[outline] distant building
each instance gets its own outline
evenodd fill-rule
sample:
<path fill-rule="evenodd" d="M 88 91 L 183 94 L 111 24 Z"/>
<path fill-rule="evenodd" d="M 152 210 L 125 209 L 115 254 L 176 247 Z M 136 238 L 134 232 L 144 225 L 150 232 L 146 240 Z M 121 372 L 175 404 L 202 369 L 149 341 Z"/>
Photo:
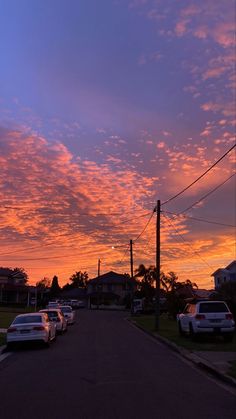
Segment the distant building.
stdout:
<path fill-rule="evenodd" d="M 87 287 L 88 305 L 90 308 L 101 307 L 108 308 L 112 306 L 120 307 L 125 306 L 125 300 L 131 297 L 132 292 L 135 292 L 137 288 L 137 284 L 136 280 L 132 279 L 128 276 L 111 271 L 88 281 Z"/>
<path fill-rule="evenodd" d="M 0 267 L 0 303 L 22 303 L 27 301 L 28 289 L 26 285 L 27 278 L 25 273 L 20 271 L 15 270 L 8 268 L 4 268 Z"/>
<path fill-rule="evenodd" d="M 215 271 L 211 276 L 215 277 L 214 278 L 215 289 L 219 288 L 223 283 L 230 281 L 236 281 L 236 260 L 233 260 L 229 265 L 224 268 L 220 268 Z"/>

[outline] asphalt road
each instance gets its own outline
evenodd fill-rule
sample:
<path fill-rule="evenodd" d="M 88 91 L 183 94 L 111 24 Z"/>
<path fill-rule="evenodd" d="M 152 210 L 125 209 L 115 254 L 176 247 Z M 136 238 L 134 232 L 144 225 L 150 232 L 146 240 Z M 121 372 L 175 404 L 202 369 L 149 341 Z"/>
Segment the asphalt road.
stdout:
<path fill-rule="evenodd" d="M 16 351 L 0 363 L 0 419 L 45 419 L 49 418 L 116 419 L 142 418 L 175 419 L 228 419 L 235 418 L 236 406 L 236 399 L 235 395 L 206 375 L 193 367 L 168 348 L 125 321 L 125 313 L 79 310 L 77 314 L 78 320 L 76 324 L 70 327 L 67 334 L 58 337 L 57 341 L 49 349 L 35 348 L 22 349 Z"/>

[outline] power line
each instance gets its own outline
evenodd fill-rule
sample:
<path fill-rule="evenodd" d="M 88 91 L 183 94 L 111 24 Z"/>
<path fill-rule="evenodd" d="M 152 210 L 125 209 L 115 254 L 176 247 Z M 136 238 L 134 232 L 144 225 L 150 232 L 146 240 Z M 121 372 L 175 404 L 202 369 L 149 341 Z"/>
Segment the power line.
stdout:
<path fill-rule="evenodd" d="M 134 242 L 138 240 L 143 234 L 147 228 L 155 212 L 156 208 L 154 208 L 148 221 L 145 226 L 141 232 L 133 241 Z"/>
<path fill-rule="evenodd" d="M 182 217 L 186 219 L 202 222 L 203 222 L 216 225 L 224 226 L 234 228 L 236 228 L 236 225 L 222 223 L 214 221 L 206 220 L 208 219 L 198 218 L 194 217 L 185 215 L 181 213 L 176 213 L 168 211 L 162 211 L 162 213 L 165 213 L 170 214 L 176 216 Z"/>
<path fill-rule="evenodd" d="M 228 178 L 211 190 L 206 194 L 202 197 L 196 201 L 188 207 L 179 213 L 180 214 L 181 214 L 189 210 L 195 206 L 197 204 L 205 199 L 218 189 L 222 186 L 234 176 L 236 175 L 236 173 L 233 173 L 232 175 L 228 177 Z"/>
<path fill-rule="evenodd" d="M 170 222 L 169 226 L 171 225 L 174 229 L 177 235 L 181 238 L 184 243 L 187 243 L 185 244 L 189 246 L 188 247 L 192 250 L 192 252 L 195 254 L 209 267 L 213 270 L 215 269 L 210 265 L 209 264 L 206 260 L 202 258 L 198 252 L 194 249 L 192 247 L 178 231 L 175 227 L 173 223 L 172 223 L 170 219 L 168 219 L 163 213 L 164 218 L 168 221 Z"/>
<path fill-rule="evenodd" d="M 128 244 L 127 247 L 120 261 L 118 261 L 118 264 L 121 264 L 124 260 L 129 249 Z"/>
<path fill-rule="evenodd" d="M 162 203 L 162 206 L 170 202 L 182 194 L 192 186 L 196 183 L 202 178 L 216 166 L 219 162 L 235 148 L 236 144 L 235 144 L 227 151 L 213 164 L 203 173 L 196 179 L 190 184 L 172 197 Z"/>

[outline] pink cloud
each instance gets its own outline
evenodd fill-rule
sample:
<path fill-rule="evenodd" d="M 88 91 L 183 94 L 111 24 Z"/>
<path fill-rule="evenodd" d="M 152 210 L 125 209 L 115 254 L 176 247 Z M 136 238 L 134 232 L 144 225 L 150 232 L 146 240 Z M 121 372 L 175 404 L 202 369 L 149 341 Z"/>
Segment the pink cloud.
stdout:
<path fill-rule="evenodd" d="M 157 144 L 157 148 L 161 149 L 165 148 L 166 145 L 165 142 L 160 142 Z"/>

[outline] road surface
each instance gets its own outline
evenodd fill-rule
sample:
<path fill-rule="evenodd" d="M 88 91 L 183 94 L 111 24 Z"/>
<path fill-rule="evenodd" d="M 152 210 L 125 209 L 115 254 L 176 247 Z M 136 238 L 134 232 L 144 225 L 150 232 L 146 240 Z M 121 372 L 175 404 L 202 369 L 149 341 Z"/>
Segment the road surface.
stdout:
<path fill-rule="evenodd" d="M 15 351 L 0 363 L 0 419 L 33 419 L 61 418 L 72 419 L 76 418 L 87 419 L 140 419 L 150 419 L 154 418 L 165 419 L 214 419 L 234 419 L 236 410 L 236 397 L 233 390 L 228 390 L 225 386 L 198 370 L 168 348 L 130 324 L 125 318 L 127 314 L 119 312 L 114 312 L 79 310 L 77 314 L 78 322 L 69 328 L 68 333 L 57 338 L 57 342 L 53 343 L 49 349 L 39 348 L 28 348 Z"/>

